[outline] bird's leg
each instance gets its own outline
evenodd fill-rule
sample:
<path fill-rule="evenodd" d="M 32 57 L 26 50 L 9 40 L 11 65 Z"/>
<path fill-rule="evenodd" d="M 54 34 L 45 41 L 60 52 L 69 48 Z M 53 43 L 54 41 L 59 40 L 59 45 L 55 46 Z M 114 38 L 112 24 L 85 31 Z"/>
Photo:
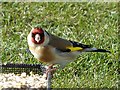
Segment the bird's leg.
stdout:
<path fill-rule="evenodd" d="M 53 76 L 54 72 L 58 69 L 53 67 L 54 65 L 55 64 L 50 64 L 52 65 L 49 65 L 47 70 L 46 71 L 46 79 L 48 76 L 49 71 L 50 72 L 53 78 Z"/>

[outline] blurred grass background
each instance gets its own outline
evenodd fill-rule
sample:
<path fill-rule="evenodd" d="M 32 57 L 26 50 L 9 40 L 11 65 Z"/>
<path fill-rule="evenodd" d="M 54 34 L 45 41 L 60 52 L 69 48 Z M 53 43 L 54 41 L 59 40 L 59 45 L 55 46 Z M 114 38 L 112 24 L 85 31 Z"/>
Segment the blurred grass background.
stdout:
<path fill-rule="evenodd" d="M 1 13 L 2 17 L 2 28 L 1 43 L 2 41 L 1 46 L 2 48 L 0 50 L 2 63 L 35 63 L 33 64 L 39 63 L 32 55 L 26 52 L 27 47 L 28 49 L 27 40 L 27 36 L 31 29 L 31 28 L 28 24 L 33 25 L 31 26 L 38 25 L 38 24 L 44 29 L 51 33 L 61 37 L 64 38 L 80 42 L 86 44 L 93 44 L 95 48 L 96 47 L 99 48 L 103 48 L 111 51 L 112 53 L 111 54 L 107 53 L 86 53 L 79 56 L 76 61 L 71 63 L 67 65 L 63 71 L 59 70 L 54 74 L 54 77 L 52 81 L 52 87 L 55 88 L 89 88 L 87 87 L 94 88 L 114 88 L 119 86 L 118 83 L 119 83 L 118 74 L 118 39 L 118 3 L 94 3 L 96 2 L 88 3 L 84 2 L 78 3 L 53 3 L 55 2 L 47 3 L 44 2 L 40 3 L 35 3 L 26 2 L 28 3 L 3 2 L 2 5 Z"/>

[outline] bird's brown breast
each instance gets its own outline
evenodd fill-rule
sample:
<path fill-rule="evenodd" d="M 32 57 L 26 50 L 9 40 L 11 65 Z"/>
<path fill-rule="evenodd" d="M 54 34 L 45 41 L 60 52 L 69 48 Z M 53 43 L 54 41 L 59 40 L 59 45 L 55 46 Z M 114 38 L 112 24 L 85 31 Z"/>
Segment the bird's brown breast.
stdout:
<path fill-rule="evenodd" d="M 51 47 L 47 46 L 41 49 L 43 50 L 40 51 L 41 55 L 40 60 L 42 60 L 44 62 L 48 62 L 48 63 L 54 60 L 55 58 L 55 57 L 52 51 Z"/>
<path fill-rule="evenodd" d="M 36 48 L 37 49 L 33 49 L 30 47 L 31 50 L 34 50 L 35 53 L 39 55 L 40 55 L 39 59 L 37 56 L 37 59 L 43 62 L 49 63 L 50 62 L 54 61 L 55 60 L 55 56 L 52 50 L 52 47 L 48 46 L 43 46 L 45 47 L 42 47 L 38 49 Z"/>

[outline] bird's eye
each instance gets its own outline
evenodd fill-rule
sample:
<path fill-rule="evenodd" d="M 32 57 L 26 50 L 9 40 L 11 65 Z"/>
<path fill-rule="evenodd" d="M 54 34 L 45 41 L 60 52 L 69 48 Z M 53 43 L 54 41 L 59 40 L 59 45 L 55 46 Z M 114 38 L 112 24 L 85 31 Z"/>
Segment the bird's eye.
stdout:
<path fill-rule="evenodd" d="M 33 39 L 35 36 L 35 34 L 33 32 L 32 35 Z"/>

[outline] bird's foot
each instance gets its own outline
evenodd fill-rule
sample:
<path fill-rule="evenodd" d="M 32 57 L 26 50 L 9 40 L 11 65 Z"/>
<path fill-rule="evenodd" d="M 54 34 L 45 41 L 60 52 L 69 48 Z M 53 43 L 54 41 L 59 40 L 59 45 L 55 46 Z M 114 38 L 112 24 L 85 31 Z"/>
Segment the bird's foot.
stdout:
<path fill-rule="evenodd" d="M 54 64 L 51 65 L 49 65 L 47 70 L 46 71 L 46 80 L 48 76 L 48 73 L 50 73 L 53 78 L 53 76 L 54 72 L 58 69 L 53 67 Z"/>

